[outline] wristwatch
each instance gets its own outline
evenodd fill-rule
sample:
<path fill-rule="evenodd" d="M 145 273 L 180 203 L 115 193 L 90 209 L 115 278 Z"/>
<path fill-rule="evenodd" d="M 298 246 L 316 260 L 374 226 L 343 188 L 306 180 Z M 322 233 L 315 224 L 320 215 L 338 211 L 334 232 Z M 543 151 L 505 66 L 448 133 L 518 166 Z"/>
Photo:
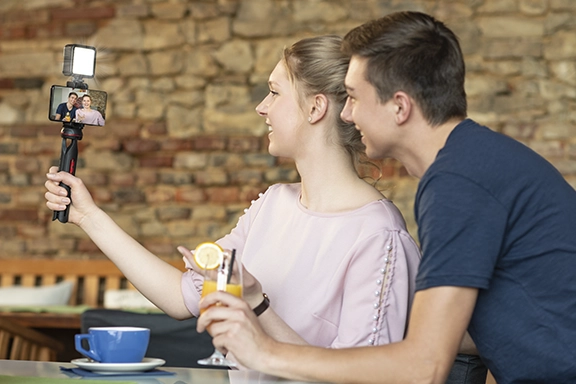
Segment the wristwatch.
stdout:
<path fill-rule="evenodd" d="M 256 316 L 259 316 L 269 308 L 270 304 L 270 300 L 266 293 L 263 293 L 263 301 L 257 306 L 253 309 L 253 313 L 254 312 Z"/>

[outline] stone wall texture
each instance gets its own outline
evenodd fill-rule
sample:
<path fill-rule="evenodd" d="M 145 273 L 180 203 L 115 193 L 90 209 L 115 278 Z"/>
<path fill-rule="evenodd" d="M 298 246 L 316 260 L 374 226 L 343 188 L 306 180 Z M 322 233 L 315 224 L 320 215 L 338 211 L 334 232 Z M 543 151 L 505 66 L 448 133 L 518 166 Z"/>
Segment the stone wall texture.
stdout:
<path fill-rule="evenodd" d="M 45 207 L 43 186 L 48 168 L 59 163 L 61 140 L 59 123 L 47 121 L 50 90 L 52 84 L 65 85 L 68 79 L 62 74 L 62 49 L 67 44 L 88 44 L 98 48 L 96 78 L 87 82 L 90 88 L 109 92 L 106 127 L 85 127 L 76 174 L 84 179 L 95 199 L 127 232 L 162 258 L 179 258 L 176 245 L 195 247 L 200 241 L 213 240 L 229 232 L 251 200 L 273 183 L 298 181 L 298 175 L 291 160 L 271 157 L 267 152 L 267 127 L 253 110 L 267 92 L 266 78 L 280 57 L 281 48 L 303 37 L 321 34 L 343 34 L 363 22 L 399 10 L 425 11 L 446 22 L 459 36 L 466 57 L 469 116 L 523 142 L 552 162 L 572 185 L 576 185 L 576 0 L 154 0 L 1 0 L 0 5 L 0 258 L 102 258 L 102 254 L 77 226 L 52 221 L 52 213 Z M 417 182 L 394 160 L 381 161 L 383 179 L 378 184 L 403 212 L 413 235 L 418 234 L 411 209 Z"/>

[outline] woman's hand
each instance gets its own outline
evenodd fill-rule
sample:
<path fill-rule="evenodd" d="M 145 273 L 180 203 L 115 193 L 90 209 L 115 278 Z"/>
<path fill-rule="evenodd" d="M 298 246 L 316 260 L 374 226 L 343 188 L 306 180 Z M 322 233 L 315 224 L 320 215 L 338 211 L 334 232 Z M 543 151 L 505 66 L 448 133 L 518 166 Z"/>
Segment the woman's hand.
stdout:
<path fill-rule="evenodd" d="M 251 369 L 259 369 L 258 363 L 265 361 L 266 357 L 274 350 L 275 341 L 264 332 L 248 303 L 243 300 L 225 292 L 213 292 L 200 301 L 200 309 L 207 309 L 198 319 L 197 328 L 198 332 L 208 331 L 213 336 L 213 343 L 216 349 L 230 351 L 241 364 Z"/>
<path fill-rule="evenodd" d="M 83 220 L 93 212 L 99 209 L 95 204 L 90 194 L 81 179 L 74 176 L 67 172 L 58 172 L 58 167 L 51 167 L 47 176 L 47 180 L 44 185 L 48 191 L 45 194 L 46 206 L 53 211 L 62 211 L 66 209 L 66 205 L 70 207 L 68 221 L 80 226 Z M 71 196 L 67 198 L 67 193 L 66 189 L 60 186 L 60 182 L 62 182 L 71 188 Z"/>

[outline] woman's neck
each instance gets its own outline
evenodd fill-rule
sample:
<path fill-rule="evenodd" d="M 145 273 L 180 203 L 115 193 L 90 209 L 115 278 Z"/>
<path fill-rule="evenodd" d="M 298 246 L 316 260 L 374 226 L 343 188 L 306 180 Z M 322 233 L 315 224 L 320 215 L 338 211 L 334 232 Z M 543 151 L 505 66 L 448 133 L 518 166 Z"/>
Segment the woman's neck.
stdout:
<path fill-rule="evenodd" d="M 316 212 L 339 212 L 348 211 L 359 208 L 372 201 L 378 200 L 383 198 L 382 194 L 373 187 L 360 179 L 348 154 L 341 149 L 324 147 L 323 150 L 316 150 L 305 159 L 297 160 L 296 165 L 301 177 L 301 186 L 302 190 L 301 203 L 307 208 Z"/>

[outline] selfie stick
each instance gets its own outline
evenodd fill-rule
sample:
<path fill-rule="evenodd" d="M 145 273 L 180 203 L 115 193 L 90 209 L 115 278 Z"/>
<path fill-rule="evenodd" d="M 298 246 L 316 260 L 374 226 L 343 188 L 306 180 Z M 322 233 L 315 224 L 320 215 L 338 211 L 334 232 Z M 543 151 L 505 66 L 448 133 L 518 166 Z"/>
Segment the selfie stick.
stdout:
<path fill-rule="evenodd" d="M 84 124 L 73 122 L 64 122 L 61 131 L 62 143 L 59 167 L 59 171 L 64 171 L 74 175 L 76 170 L 78 154 L 78 141 L 82 139 L 83 135 L 82 131 Z M 52 220 L 55 221 L 57 219 L 63 223 L 67 223 L 69 214 L 69 204 L 64 211 L 54 211 Z M 73 81 L 67 82 L 67 86 L 73 88 L 79 88 L 88 89 L 88 86 L 77 77 L 74 77 Z M 71 188 L 62 182 L 60 182 L 60 186 L 64 187 L 67 191 L 67 196 L 71 199 Z"/>
<path fill-rule="evenodd" d="M 84 124 L 72 122 L 70 123 L 64 123 L 61 131 L 62 143 L 61 154 L 59 166 L 59 171 L 65 171 L 75 176 L 78 154 L 78 141 L 82 139 L 83 135 L 82 131 Z M 58 220 L 63 223 L 67 223 L 69 214 L 69 204 L 64 211 L 54 211 L 52 220 Z M 60 182 L 60 186 L 64 187 L 67 191 L 67 196 L 71 198 L 71 188 L 62 182 Z"/>

